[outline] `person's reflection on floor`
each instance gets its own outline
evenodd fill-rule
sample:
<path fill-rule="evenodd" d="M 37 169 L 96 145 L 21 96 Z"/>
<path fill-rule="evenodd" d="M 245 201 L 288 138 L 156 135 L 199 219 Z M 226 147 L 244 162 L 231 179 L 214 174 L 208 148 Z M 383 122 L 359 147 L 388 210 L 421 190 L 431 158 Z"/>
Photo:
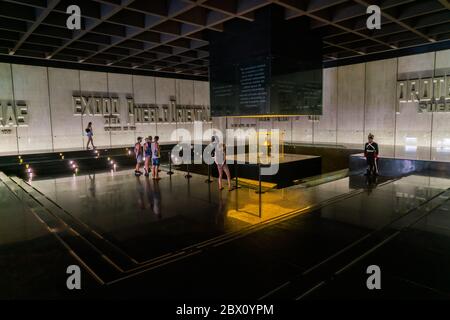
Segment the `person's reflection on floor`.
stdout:
<path fill-rule="evenodd" d="M 95 173 L 93 174 L 88 174 L 89 181 L 90 183 L 88 189 L 89 193 L 92 198 L 95 198 L 96 196 L 96 190 L 95 177 Z"/>
<path fill-rule="evenodd" d="M 154 198 L 153 207 L 153 211 L 158 219 L 161 219 L 162 217 L 161 206 L 161 194 L 158 180 L 156 180 L 154 181 L 154 185 L 153 200 Z"/>
<path fill-rule="evenodd" d="M 226 211 L 226 201 L 223 195 L 220 191 L 218 194 L 218 204 L 214 217 L 214 222 L 216 226 L 219 230 L 224 230 Z"/>
<path fill-rule="evenodd" d="M 138 207 L 142 210 L 146 209 L 145 208 L 144 191 L 144 187 L 141 180 L 137 177 L 136 180 L 136 186 L 137 196 Z"/>
<path fill-rule="evenodd" d="M 372 194 L 370 193 L 377 187 L 378 183 L 378 176 L 366 176 L 366 183 L 367 187 L 366 189 L 368 194 Z"/>
<path fill-rule="evenodd" d="M 149 203 L 150 203 L 150 208 L 158 220 L 162 218 L 161 207 L 161 194 L 159 184 L 159 180 L 154 180 L 153 182 L 153 186 L 149 179 L 146 179 L 146 191 Z"/>

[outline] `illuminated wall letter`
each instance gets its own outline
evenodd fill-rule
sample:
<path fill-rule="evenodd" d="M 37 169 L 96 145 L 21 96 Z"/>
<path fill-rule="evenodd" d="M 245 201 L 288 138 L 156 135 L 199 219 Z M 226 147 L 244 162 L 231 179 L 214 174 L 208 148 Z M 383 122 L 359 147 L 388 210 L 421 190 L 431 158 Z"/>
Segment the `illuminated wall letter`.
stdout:
<path fill-rule="evenodd" d="M 95 97 L 94 100 L 94 115 L 97 116 L 102 116 L 103 114 L 103 105 L 102 101 L 103 99 L 99 97 Z"/>
<path fill-rule="evenodd" d="M 17 125 L 22 126 L 28 126 L 28 108 L 27 104 L 23 101 L 20 101 L 22 102 L 16 104 L 16 113 Z"/>
<path fill-rule="evenodd" d="M 82 100 L 80 96 L 73 96 L 73 114 L 76 116 L 80 116 L 84 113 L 83 112 Z"/>
<path fill-rule="evenodd" d="M 135 123 L 134 108 L 134 102 L 133 98 L 127 98 L 127 108 L 128 120 L 128 124 L 133 124 Z"/>
<path fill-rule="evenodd" d="M 4 112 L 3 103 L 4 102 L 0 101 L 0 128 L 4 127 L 5 125 L 4 116 Z"/>
<path fill-rule="evenodd" d="M 432 79 L 430 78 L 420 79 L 420 95 L 419 93 L 420 100 L 428 101 L 432 99 L 433 95 L 432 84 Z"/>
<path fill-rule="evenodd" d="M 433 79 L 433 95 L 435 99 L 436 100 L 440 100 L 442 96 L 443 97 L 445 98 L 445 81 L 444 77 L 437 77 Z"/>
<path fill-rule="evenodd" d="M 445 98 L 446 100 L 450 100 L 450 75 L 447 75 L 446 80 L 446 93 Z"/>
<path fill-rule="evenodd" d="M 112 114 L 116 116 L 120 116 L 119 102 L 119 98 L 115 97 L 111 99 L 111 104 Z"/>
<path fill-rule="evenodd" d="M 15 112 L 14 108 L 10 102 L 9 101 L 6 107 L 5 124 L 5 126 L 17 126 L 17 121 Z"/>
<path fill-rule="evenodd" d="M 110 115 L 111 107 L 111 99 L 109 98 L 103 98 L 102 101 L 102 105 L 103 115 Z"/>
<path fill-rule="evenodd" d="M 81 97 L 82 103 L 82 115 L 86 115 L 86 114 L 90 116 L 94 115 L 93 100 L 93 98 L 91 97 L 87 97 L 83 96 Z"/>
<path fill-rule="evenodd" d="M 408 83 L 408 91 L 409 95 L 408 98 L 408 102 L 417 102 L 418 100 L 419 89 L 418 86 L 418 81 L 416 80 L 409 80 Z"/>
<path fill-rule="evenodd" d="M 144 122 L 142 120 L 142 109 L 136 105 L 134 109 L 134 113 L 135 123 L 140 123 Z"/>

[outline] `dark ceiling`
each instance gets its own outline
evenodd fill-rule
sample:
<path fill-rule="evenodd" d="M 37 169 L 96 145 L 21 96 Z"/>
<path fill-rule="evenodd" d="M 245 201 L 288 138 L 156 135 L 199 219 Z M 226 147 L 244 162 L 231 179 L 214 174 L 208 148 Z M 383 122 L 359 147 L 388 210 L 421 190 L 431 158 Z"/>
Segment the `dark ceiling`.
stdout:
<path fill-rule="evenodd" d="M 208 44 L 205 31 L 222 32 L 229 20 L 238 19 L 252 22 L 255 10 L 273 3 L 285 8 L 285 19 L 308 19 L 311 27 L 322 35 L 324 43 L 323 60 L 328 61 L 435 43 L 450 39 L 450 0 L 381 0 L 377 1 L 353 0 L 164 0 L 0 0 L 0 54 L 6 56 L 28 57 L 45 60 L 78 63 L 92 67 L 105 66 L 125 70 L 133 69 L 171 76 L 179 75 L 208 79 Z M 382 26 L 380 30 L 367 30 L 366 25 L 366 7 L 371 4 L 380 5 L 382 12 Z M 66 26 L 67 15 L 66 8 L 74 3 L 81 7 L 82 29 L 70 31 Z"/>

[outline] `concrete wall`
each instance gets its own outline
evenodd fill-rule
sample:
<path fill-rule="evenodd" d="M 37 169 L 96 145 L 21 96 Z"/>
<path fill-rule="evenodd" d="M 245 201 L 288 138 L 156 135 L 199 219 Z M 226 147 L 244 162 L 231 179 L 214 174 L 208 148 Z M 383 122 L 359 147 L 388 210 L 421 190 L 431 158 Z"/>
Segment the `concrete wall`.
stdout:
<path fill-rule="evenodd" d="M 119 98 L 120 113 L 122 122 L 128 118 L 127 97 L 132 96 L 136 104 L 170 104 L 170 97 L 176 97 L 177 104 L 194 105 L 209 105 L 209 83 L 202 81 L 182 80 L 165 78 L 86 71 L 0 63 L 0 103 L 24 101 L 28 107 L 28 126 L 0 127 L 0 154 L 14 154 L 34 152 L 45 152 L 83 148 L 87 142 L 84 130 L 89 121 L 93 123 L 94 143 L 99 147 L 132 146 L 137 136 L 159 135 L 162 142 L 170 140 L 172 131 L 178 128 L 185 128 L 193 134 L 193 123 L 136 123 L 136 130 L 124 131 L 105 131 L 105 120 L 103 116 L 88 115 L 80 116 L 74 115 L 72 96 L 81 94 L 92 96 L 115 97 Z M 211 122 L 202 121 L 200 127 L 211 128 Z"/>
<path fill-rule="evenodd" d="M 385 156 L 394 155 L 407 158 L 445 160 L 445 153 L 450 159 L 450 113 L 418 113 L 416 102 L 398 104 L 397 93 L 397 80 L 429 76 L 435 72 L 450 75 L 450 50 L 435 52 L 332 68 L 323 69 L 323 114 L 317 122 L 304 116 L 289 118 L 274 118 L 269 120 L 250 118 L 214 118 L 212 122 L 201 122 L 203 130 L 214 128 L 280 128 L 287 142 L 361 147 L 368 133 L 372 133 L 383 147 L 382 151 Z M 126 97 L 133 94 L 135 103 L 171 104 L 170 98 L 175 97 L 178 104 L 210 105 L 208 82 L 84 71 L 4 64 L 0 62 L 0 100 L 25 100 L 29 105 L 30 122 L 28 127 L 13 128 L 8 134 L 0 134 L 0 153 L 31 152 L 41 150 L 58 150 L 70 148 L 81 148 L 86 142 L 83 130 L 88 121 L 92 121 L 94 125 L 95 143 L 100 146 L 119 146 L 132 144 L 137 135 L 159 135 L 162 141 L 169 141 L 174 130 L 178 128 L 184 128 L 190 131 L 193 137 L 200 139 L 192 123 L 166 123 L 136 124 L 136 131 L 104 132 L 102 117 L 90 116 L 73 116 L 72 94 L 82 92 L 101 92 L 114 93 L 120 100 L 122 119 L 127 117 Z M 412 147 L 411 141 L 416 141 Z"/>

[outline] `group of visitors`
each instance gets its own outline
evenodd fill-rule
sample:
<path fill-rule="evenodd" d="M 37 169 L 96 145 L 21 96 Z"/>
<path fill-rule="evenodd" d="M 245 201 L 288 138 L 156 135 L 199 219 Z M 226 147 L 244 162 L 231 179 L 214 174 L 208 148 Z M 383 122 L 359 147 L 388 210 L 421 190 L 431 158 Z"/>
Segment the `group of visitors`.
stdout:
<path fill-rule="evenodd" d="M 135 176 L 143 175 L 140 169 L 144 162 L 144 173 L 146 177 L 149 177 L 151 165 L 152 178 L 159 181 L 160 152 L 159 137 L 148 136 L 145 140 L 144 144 L 142 145 L 143 137 L 138 137 L 134 147 L 134 151 L 136 158 Z M 223 190 L 222 182 L 223 174 L 224 172 L 226 176 L 228 185 L 228 190 L 232 191 L 230 172 L 226 160 L 226 148 L 225 144 L 220 142 L 217 137 L 213 136 L 211 140 L 213 147 L 212 156 L 217 167 L 219 175 L 218 182 L 219 190 Z M 378 144 L 374 141 L 374 135 L 370 133 L 368 136 L 368 141 L 365 145 L 364 150 L 364 154 L 366 158 L 368 167 L 366 174 L 368 176 L 377 176 L 379 173 L 378 166 L 379 148 Z M 90 143 L 94 150 L 92 122 L 89 122 L 85 130 L 87 136 L 88 138 L 87 147 L 88 151 Z"/>
<path fill-rule="evenodd" d="M 152 136 L 148 136 L 145 140 L 143 146 L 142 144 L 143 137 L 138 137 L 134 147 L 134 151 L 136 158 L 135 176 L 139 176 L 143 174 L 140 170 L 142 163 L 144 163 L 144 175 L 149 178 L 150 169 L 150 165 L 151 167 L 152 178 L 159 181 L 160 151 L 159 138 L 157 135 L 153 139 Z"/>

